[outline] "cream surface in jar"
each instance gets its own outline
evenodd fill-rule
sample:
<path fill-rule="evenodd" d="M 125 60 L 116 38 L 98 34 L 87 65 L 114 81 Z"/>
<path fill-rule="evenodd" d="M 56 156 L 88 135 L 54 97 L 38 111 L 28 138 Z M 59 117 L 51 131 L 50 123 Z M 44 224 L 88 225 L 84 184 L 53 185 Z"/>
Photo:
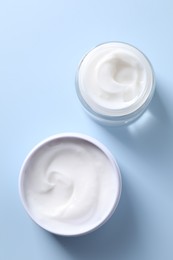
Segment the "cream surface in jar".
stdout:
<path fill-rule="evenodd" d="M 51 232 L 62 235 L 76 235 L 86 233 L 101 225 L 113 212 L 118 202 L 121 190 L 121 181 L 118 167 L 107 149 L 101 144 L 95 140 L 86 136 L 72 135 L 63 135 L 51 138 L 36 147 L 27 158 L 22 168 L 20 178 L 20 192 L 25 207 L 29 214 L 35 221 L 39 225 Z"/>
<path fill-rule="evenodd" d="M 77 74 L 77 93 L 82 103 L 90 114 L 99 119 L 114 121 L 121 124 L 121 123 L 132 120 L 143 112 L 148 105 L 153 95 L 155 85 L 153 69 L 149 61 L 144 54 L 134 47 L 126 43 L 114 42 L 110 42 L 98 46 L 89 52 L 84 58 L 80 64 Z"/>

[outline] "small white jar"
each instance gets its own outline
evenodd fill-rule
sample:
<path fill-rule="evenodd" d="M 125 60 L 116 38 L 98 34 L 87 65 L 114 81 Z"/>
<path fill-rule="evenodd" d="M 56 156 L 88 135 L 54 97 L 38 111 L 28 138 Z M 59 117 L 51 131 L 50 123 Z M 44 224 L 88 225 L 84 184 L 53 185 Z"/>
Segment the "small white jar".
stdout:
<path fill-rule="evenodd" d="M 76 88 L 79 99 L 85 109 L 93 118 L 102 123 L 113 125 L 122 125 L 131 122 L 141 115 L 147 108 L 153 96 L 155 85 L 155 81 L 154 72 L 151 64 L 145 55 L 136 48 L 128 44 L 120 42 L 108 42 L 100 45 L 91 50 L 81 61 L 76 76 Z"/>
<path fill-rule="evenodd" d="M 52 136 L 38 144 L 29 154 L 26 158 L 21 169 L 19 180 L 19 189 L 20 195 L 24 208 L 32 219 L 41 227 L 48 231 L 59 235 L 70 236 L 75 236 L 85 234 L 94 230 L 104 224 L 112 215 L 118 204 L 121 192 L 121 177 L 118 165 L 113 157 L 106 147 L 96 140 L 88 136 L 80 134 L 68 133 Z"/>

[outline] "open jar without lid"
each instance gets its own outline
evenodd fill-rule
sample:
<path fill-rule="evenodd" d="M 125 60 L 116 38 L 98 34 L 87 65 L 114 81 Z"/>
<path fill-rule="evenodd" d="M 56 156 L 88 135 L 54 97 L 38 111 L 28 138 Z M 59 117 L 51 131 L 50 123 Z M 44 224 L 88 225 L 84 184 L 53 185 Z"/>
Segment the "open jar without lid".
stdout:
<path fill-rule="evenodd" d="M 140 51 L 131 45 L 119 42 L 112 42 L 99 45 L 86 54 L 80 63 L 76 76 L 76 88 L 79 99 L 87 112 L 95 119 L 102 123 L 113 125 L 120 125 L 128 123 L 134 120 L 144 112 L 152 99 L 155 87 L 155 80 L 153 68 L 147 57 Z"/>
<path fill-rule="evenodd" d="M 21 169 L 19 180 L 19 190 L 21 199 L 24 207 L 31 218 L 40 226 L 46 230 L 58 235 L 71 236 L 75 236 L 85 234 L 96 229 L 105 223 L 112 215 L 118 204 L 121 192 L 121 177 L 118 165 L 109 151 L 103 144 L 91 137 L 82 134 L 66 133 L 50 137 L 37 145 L 29 154 L 26 158 Z"/>

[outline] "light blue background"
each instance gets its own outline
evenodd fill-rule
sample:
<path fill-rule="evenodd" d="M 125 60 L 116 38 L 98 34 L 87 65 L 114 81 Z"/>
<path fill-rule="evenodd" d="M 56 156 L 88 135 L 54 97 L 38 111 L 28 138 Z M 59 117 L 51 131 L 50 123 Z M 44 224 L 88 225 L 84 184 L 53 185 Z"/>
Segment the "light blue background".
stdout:
<path fill-rule="evenodd" d="M 36 260 L 40 259 L 45 260 L 72 260 L 110 260 L 114 259 L 123 260 L 173 260 L 173 103 L 173 5 L 171 0 L 150 1 L 124 0 L 89 0 L 85 1 L 73 0 L 23 0 L 0 0 L 0 7 L 0 156 L 1 160 L 0 167 L 1 182 L 0 193 L 0 260 Z M 110 220 L 101 229 L 83 237 L 73 238 L 57 237 L 43 230 L 33 223 L 25 212 L 21 204 L 18 193 L 18 177 L 21 165 L 25 157 L 32 147 L 47 136 L 63 132 L 80 132 L 93 136 L 105 144 L 111 151 L 116 158 L 121 169 L 123 181 L 123 190 L 121 200 L 116 212 Z M 74 80 L 77 66 L 82 56 L 94 46 L 103 42 L 113 40 L 122 41 L 130 43 L 142 50 L 149 58 L 155 70 L 157 82 L 157 92 L 147 112 L 136 122 L 128 126 L 116 128 L 107 128 L 94 123 L 84 112 L 76 96 Z"/>

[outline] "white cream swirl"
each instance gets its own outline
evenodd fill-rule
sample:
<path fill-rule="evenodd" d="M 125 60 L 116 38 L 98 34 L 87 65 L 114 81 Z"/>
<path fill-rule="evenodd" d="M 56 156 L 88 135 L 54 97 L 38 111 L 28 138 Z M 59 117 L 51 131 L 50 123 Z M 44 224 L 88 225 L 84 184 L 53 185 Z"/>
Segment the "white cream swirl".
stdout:
<path fill-rule="evenodd" d="M 135 48 L 127 44 L 115 42 L 100 45 L 87 54 L 80 64 L 78 75 L 78 82 L 80 93 L 85 101 L 94 111 L 105 115 L 116 116 L 124 115 L 134 111 L 143 105 L 151 90 L 153 82 L 153 73 L 149 62 L 143 54 Z"/>
<path fill-rule="evenodd" d="M 44 146 L 35 153 L 25 178 L 25 194 L 28 206 L 35 217 L 40 221 L 47 225 L 51 225 L 54 230 L 56 230 L 57 225 L 63 229 L 69 228 L 73 229 L 75 224 L 80 228 L 85 228 L 100 220 L 103 216 L 111 207 L 117 195 L 118 187 L 115 180 L 117 177 L 114 173 L 115 169 L 106 156 L 101 150 L 94 145 L 88 142 L 79 140 L 71 139 L 71 140 L 60 142 L 56 144 L 48 146 Z"/>

